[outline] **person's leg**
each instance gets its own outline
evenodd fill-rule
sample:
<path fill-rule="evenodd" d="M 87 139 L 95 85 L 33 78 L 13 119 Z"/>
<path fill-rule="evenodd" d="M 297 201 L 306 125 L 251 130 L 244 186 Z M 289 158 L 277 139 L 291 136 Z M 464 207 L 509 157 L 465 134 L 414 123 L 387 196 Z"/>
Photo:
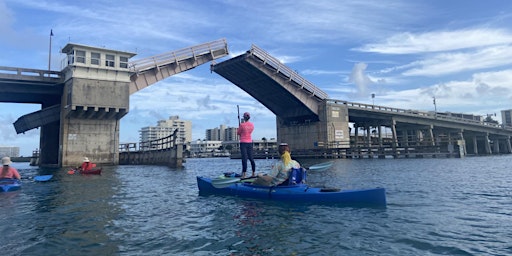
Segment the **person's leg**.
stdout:
<path fill-rule="evenodd" d="M 270 176 L 259 176 L 252 184 L 256 185 L 267 186 L 271 186 L 272 177 Z"/>
<path fill-rule="evenodd" d="M 247 143 L 240 143 L 240 149 L 242 164 L 242 178 L 245 178 L 247 169 L 247 161 L 248 157 L 247 150 Z"/>
<path fill-rule="evenodd" d="M 247 151 L 248 158 L 251 163 L 252 171 L 252 176 L 255 176 L 256 167 L 255 162 L 253 155 L 253 145 L 251 142 L 248 146 Z"/>

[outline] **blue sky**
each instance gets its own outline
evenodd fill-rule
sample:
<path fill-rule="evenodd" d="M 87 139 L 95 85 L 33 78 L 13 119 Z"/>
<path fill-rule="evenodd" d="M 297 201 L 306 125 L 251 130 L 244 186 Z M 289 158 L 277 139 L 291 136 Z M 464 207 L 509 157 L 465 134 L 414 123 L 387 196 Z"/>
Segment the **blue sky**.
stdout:
<path fill-rule="evenodd" d="M 328 1 L 324 0 L 302 1 L 251 0 L 185 1 L 161 0 L 128 1 L 90 0 L 84 1 L 0 0 L 0 66 L 48 69 L 49 35 L 52 28 L 52 70 L 61 70 L 60 61 L 63 57 L 59 50 L 70 42 L 138 53 L 132 60 L 148 57 L 223 38 L 227 39 L 230 56 L 217 61 L 223 61 L 248 51 L 253 43 L 268 52 L 324 91 L 333 99 L 372 104 L 371 93 L 375 94 L 374 104 L 392 107 L 430 111 L 434 110 L 432 97 L 436 97 L 437 111 L 461 112 L 484 115 L 497 113 L 496 120 L 501 121 L 500 110 L 512 109 L 512 1 L 503 0 L 434 1 L 388 1 L 374 0 Z M 139 128 L 156 125 L 157 121 L 176 115 L 193 122 L 193 139 L 204 139 L 204 130 L 222 125 L 237 126 L 237 104 L 242 112 L 251 112 L 256 128 L 253 138 L 275 138 L 275 115 L 240 89 L 209 69 L 209 65 L 205 64 L 195 69 L 173 76 L 131 95 L 129 112 L 121 121 L 120 142 L 138 142 Z M 0 146 L 19 146 L 22 155 L 28 155 L 39 146 L 39 129 L 34 129 L 18 136 L 12 124 L 20 116 L 40 109 L 39 105 L 0 103 Z"/>

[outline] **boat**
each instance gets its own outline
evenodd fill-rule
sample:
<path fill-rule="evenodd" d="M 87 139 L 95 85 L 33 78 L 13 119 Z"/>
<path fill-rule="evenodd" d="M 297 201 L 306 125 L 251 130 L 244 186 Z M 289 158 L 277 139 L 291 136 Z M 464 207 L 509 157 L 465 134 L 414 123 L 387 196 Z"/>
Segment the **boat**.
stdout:
<path fill-rule="evenodd" d="M 73 174 L 78 173 L 84 175 L 101 175 L 102 169 L 103 168 L 94 168 L 89 170 L 88 170 L 70 169 L 67 173 L 69 174 Z"/>
<path fill-rule="evenodd" d="M 228 177 L 222 177 L 214 179 L 200 176 L 197 176 L 197 183 L 200 195 L 225 195 L 258 199 L 282 201 L 321 204 L 329 204 L 359 206 L 386 207 L 386 197 L 384 188 L 356 189 L 343 190 L 336 188 L 325 188 L 311 187 L 306 184 L 302 183 L 281 186 L 271 186 L 273 187 L 255 185 L 251 184 L 250 179 L 246 180 Z"/>
<path fill-rule="evenodd" d="M 94 169 L 86 170 L 80 170 L 79 173 L 85 175 L 101 175 L 102 169 L 103 168 L 92 168 Z"/>
<path fill-rule="evenodd" d="M 6 192 L 18 190 L 21 188 L 21 181 L 16 179 L 4 178 L 2 179 L 0 179 L 0 192 Z"/>

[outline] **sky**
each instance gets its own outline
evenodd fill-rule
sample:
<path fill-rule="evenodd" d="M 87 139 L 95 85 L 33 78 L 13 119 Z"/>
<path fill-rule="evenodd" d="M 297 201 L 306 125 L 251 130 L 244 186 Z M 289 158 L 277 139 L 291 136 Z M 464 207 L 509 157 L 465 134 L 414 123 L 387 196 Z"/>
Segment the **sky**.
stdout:
<path fill-rule="evenodd" d="M 328 94 L 330 99 L 425 111 L 466 113 L 487 116 L 501 122 L 500 110 L 512 109 L 512 1 L 502 0 L 481 1 L 477 0 L 457 1 L 435 0 L 364 0 L 315 1 L 293 0 L 147 0 L 143 1 L 73 0 L 0 0 L 0 66 L 40 69 L 46 70 L 51 59 L 51 70 L 60 71 L 63 55 L 59 52 L 68 42 L 137 53 L 132 61 L 224 38 L 227 42 L 230 55 L 215 61 L 221 62 L 239 55 L 250 49 L 253 44 L 263 49 Z M 170 77 L 131 95 L 129 113 L 120 120 L 120 143 L 138 142 L 141 127 L 156 126 L 157 122 L 178 114 L 181 119 L 193 121 L 193 140 L 205 139 L 205 130 L 224 125 L 237 127 L 237 104 L 242 112 L 250 112 L 255 128 L 253 139 L 276 138 L 275 115 L 251 96 L 210 69 L 208 62 L 196 68 Z M 0 146 L 20 146 L 20 155 L 29 155 L 39 147 L 39 128 L 17 135 L 13 123 L 21 116 L 39 110 L 41 106 L 36 104 L 14 104 L 0 103 Z M 50 52 L 50 30 L 54 35 Z"/>

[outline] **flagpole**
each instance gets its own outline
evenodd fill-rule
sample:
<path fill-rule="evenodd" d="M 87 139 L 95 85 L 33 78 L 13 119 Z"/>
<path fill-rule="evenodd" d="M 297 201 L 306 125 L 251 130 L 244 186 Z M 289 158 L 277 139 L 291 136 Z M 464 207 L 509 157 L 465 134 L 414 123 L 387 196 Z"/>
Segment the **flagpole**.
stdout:
<path fill-rule="evenodd" d="M 49 51 L 48 69 L 48 71 L 51 71 L 51 51 L 53 31 L 51 28 L 50 36 Z M 47 75 L 50 76 L 50 74 Z"/>

